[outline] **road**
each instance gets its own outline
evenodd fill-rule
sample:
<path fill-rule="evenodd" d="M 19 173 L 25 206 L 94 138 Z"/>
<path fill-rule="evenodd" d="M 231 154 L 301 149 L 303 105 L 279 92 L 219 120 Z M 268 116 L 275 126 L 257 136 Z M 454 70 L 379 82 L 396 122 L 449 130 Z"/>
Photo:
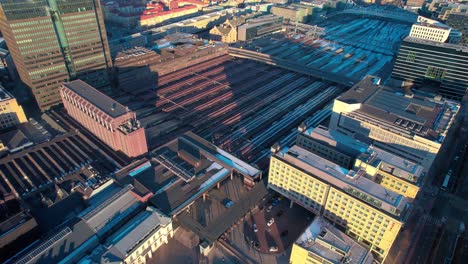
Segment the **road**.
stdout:
<path fill-rule="evenodd" d="M 411 212 L 403 229 L 395 241 L 385 263 L 412 263 L 437 263 L 455 252 L 458 228 L 460 222 L 468 223 L 468 211 L 462 208 L 468 208 L 468 200 L 464 194 L 468 193 L 468 169 L 468 162 L 466 158 L 466 145 L 468 137 L 468 122 L 462 122 L 462 118 L 466 118 L 465 111 L 461 111 L 461 115 L 454 125 L 454 129 L 448 133 L 447 138 L 453 140 L 444 144 L 426 177 L 425 181 L 418 196 L 413 203 Z M 445 176 L 451 168 L 455 177 L 452 177 L 447 191 L 439 190 Z M 459 249 L 458 254 L 468 254 Z M 455 190 L 456 194 L 449 193 Z"/>

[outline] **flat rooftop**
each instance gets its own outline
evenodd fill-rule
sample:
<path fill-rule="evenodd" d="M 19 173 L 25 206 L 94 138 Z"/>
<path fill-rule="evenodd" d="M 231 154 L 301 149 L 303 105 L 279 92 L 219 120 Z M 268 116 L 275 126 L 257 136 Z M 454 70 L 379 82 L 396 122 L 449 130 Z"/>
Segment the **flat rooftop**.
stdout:
<path fill-rule="evenodd" d="M 296 145 L 290 148 L 282 150 L 275 154 L 275 156 L 327 183 L 370 205 L 383 211 L 399 220 L 400 213 L 404 211 L 407 203 L 406 198 L 393 191 L 388 190 L 382 186 L 364 177 L 365 171 L 360 170 L 356 172 L 352 170 L 348 170 L 336 164 L 306 150 Z"/>
<path fill-rule="evenodd" d="M 389 165 L 394 168 L 393 172 L 391 174 L 409 181 L 413 182 L 422 176 L 424 168 L 420 165 L 376 147 L 368 145 L 342 133 L 319 126 L 319 127 L 307 129 L 302 133 L 318 141 L 324 142 L 340 151 L 341 152 L 346 153 L 365 162 L 375 167 L 379 166 L 380 168 L 389 167 L 384 165 Z M 413 175 L 416 179 L 412 177 Z"/>
<path fill-rule="evenodd" d="M 317 141 L 328 144 L 330 146 L 335 148 L 339 151 L 348 155 L 355 157 L 359 156 L 361 153 L 365 153 L 368 149 L 369 145 L 355 139 L 344 134 L 338 132 L 334 130 L 330 130 L 324 127 L 318 126 L 320 127 L 312 127 L 308 129 L 303 131 L 302 134 L 306 135 L 311 138 Z"/>
<path fill-rule="evenodd" d="M 80 80 L 76 80 L 71 82 L 65 83 L 62 85 L 64 86 L 80 96 L 113 118 L 118 117 L 128 112 L 127 108 L 118 102 L 114 100 L 110 97 L 101 92 L 95 88 Z"/>
<path fill-rule="evenodd" d="M 132 185 L 128 185 L 122 188 L 113 186 L 106 187 L 106 189 L 97 194 L 91 200 L 91 206 L 81 212 L 78 216 L 86 222 L 93 231 L 99 234 L 107 232 L 111 228 L 116 225 L 126 217 L 135 212 L 141 205 L 135 195 L 132 193 L 133 187 Z"/>
<path fill-rule="evenodd" d="M 424 167 L 420 165 L 408 160 L 376 147 L 371 147 L 364 153 L 362 153 L 359 159 L 370 165 L 375 166 L 379 166 L 383 170 L 393 175 L 403 179 L 410 182 L 415 183 L 420 182 L 420 181 L 424 175 Z"/>
<path fill-rule="evenodd" d="M 150 207 L 133 218 L 126 224 L 112 235 L 106 242 L 106 248 L 110 248 L 104 255 L 110 254 L 122 260 L 136 248 L 142 241 L 144 239 L 158 230 L 162 226 L 168 225 L 171 221 L 171 219 L 154 209 Z"/>
<path fill-rule="evenodd" d="M 360 245 L 344 233 L 340 231 L 330 223 L 321 217 L 316 217 L 312 223 L 301 235 L 296 241 L 295 244 L 326 259 L 332 263 L 339 264 L 339 263 L 356 264 L 373 263 L 374 258 L 369 252 L 369 250 Z"/>
<path fill-rule="evenodd" d="M 165 214 L 170 216 L 176 215 L 207 191 L 223 180 L 230 176 L 233 171 L 252 178 L 258 177 L 262 174 L 260 170 L 230 154 L 190 132 L 187 132 L 176 139 L 164 145 L 152 152 L 152 159 L 140 162 L 136 162 L 132 165 L 123 169 L 115 175 L 121 183 L 130 180 L 134 181 L 137 189 L 147 189 L 155 195 L 150 199 L 153 205 Z"/>
<path fill-rule="evenodd" d="M 359 104 L 359 109 L 345 114 L 348 115 L 357 115 L 361 118 L 367 119 L 371 123 L 382 123 L 392 128 L 402 130 L 409 134 L 415 134 L 424 138 L 435 141 L 439 141 L 441 136 L 444 136 L 451 123 L 449 121 L 459 109 L 459 105 L 445 101 L 437 101 L 433 99 L 414 92 L 406 92 L 400 89 L 396 89 L 380 85 L 380 79 L 372 76 L 368 76 L 345 93 L 337 98 L 336 100 L 344 102 L 348 104 Z"/>
<path fill-rule="evenodd" d="M 468 53 L 468 46 L 456 45 L 457 44 L 446 43 L 435 41 L 428 40 L 414 37 L 407 36 L 403 41 L 405 42 L 409 42 L 422 44 L 427 45 L 434 46 L 442 48 L 450 49 L 455 51 L 459 51 L 464 53 Z"/>

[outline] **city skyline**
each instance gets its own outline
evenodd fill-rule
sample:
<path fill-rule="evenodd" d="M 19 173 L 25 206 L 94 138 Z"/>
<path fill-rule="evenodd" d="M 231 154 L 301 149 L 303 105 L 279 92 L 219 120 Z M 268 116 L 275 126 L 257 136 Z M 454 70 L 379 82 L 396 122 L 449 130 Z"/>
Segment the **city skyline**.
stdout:
<path fill-rule="evenodd" d="M 466 248 L 468 217 L 468 154 L 467 84 L 462 69 L 467 62 L 464 30 L 460 27 L 466 5 L 393 1 L 303 0 L 289 3 L 283 0 L 262 0 L 206 2 L 195 0 L 171 0 L 160 2 L 141 0 L 0 0 L 0 60 L 0 263 L 174 263 L 365 264 L 462 263 L 468 256 Z"/>

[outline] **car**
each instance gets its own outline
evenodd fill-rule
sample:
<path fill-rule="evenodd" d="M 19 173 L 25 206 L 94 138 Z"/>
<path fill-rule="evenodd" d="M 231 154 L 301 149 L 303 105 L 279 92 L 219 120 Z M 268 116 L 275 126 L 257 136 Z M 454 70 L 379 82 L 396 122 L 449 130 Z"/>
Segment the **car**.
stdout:
<path fill-rule="evenodd" d="M 271 205 L 268 206 L 266 211 L 269 212 L 271 212 L 273 206 Z"/>
<path fill-rule="evenodd" d="M 270 226 L 274 224 L 274 218 L 272 218 L 267 222 L 267 226 Z"/>
<path fill-rule="evenodd" d="M 253 229 L 255 233 L 258 232 L 258 229 L 256 224 L 253 224 Z"/>
<path fill-rule="evenodd" d="M 273 207 L 278 205 L 279 204 L 279 200 L 277 199 L 275 199 L 272 204 Z"/>
<path fill-rule="evenodd" d="M 231 200 L 226 198 L 226 199 L 223 200 L 222 203 L 226 208 L 229 208 L 233 206 L 234 204 L 235 203 Z"/>
<path fill-rule="evenodd" d="M 278 247 L 272 246 L 274 247 L 270 247 L 269 250 L 269 252 L 277 252 L 278 251 Z"/>

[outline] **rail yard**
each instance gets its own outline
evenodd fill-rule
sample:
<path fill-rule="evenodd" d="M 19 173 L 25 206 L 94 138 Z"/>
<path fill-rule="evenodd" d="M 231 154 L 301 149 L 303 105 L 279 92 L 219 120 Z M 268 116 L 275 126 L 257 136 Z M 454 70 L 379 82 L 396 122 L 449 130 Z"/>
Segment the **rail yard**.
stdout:
<path fill-rule="evenodd" d="M 155 148 L 165 141 L 175 137 L 181 132 L 191 130 L 214 143 L 246 160 L 262 165 L 269 153 L 269 148 L 274 142 L 282 140 L 283 144 L 292 143 L 298 126 L 307 117 L 306 122 L 319 123 L 325 119 L 331 108 L 325 105 L 343 91 L 344 87 L 330 82 L 325 82 L 308 76 L 249 60 L 235 58 L 223 53 L 220 57 L 159 77 L 158 88 L 154 91 L 147 91 L 134 97 L 132 106 L 138 117 L 145 120 L 148 141 L 151 148 Z M 127 95 L 119 98 L 128 100 Z"/>

